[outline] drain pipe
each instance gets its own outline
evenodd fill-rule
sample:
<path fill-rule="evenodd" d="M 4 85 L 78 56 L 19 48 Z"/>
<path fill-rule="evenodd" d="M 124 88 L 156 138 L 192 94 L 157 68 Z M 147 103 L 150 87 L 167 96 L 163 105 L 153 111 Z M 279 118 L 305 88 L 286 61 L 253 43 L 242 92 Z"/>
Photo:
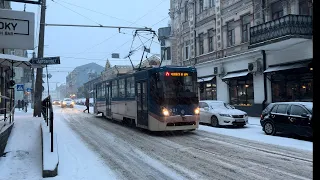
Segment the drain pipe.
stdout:
<path fill-rule="evenodd" d="M 267 89 L 267 76 L 264 72 L 263 74 L 264 80 L 264 99 L 262 103 L 262 110 L 264 110 L 266 106 L 267 98 L 268 100 Z M 266 69 L 266 55 L 265 50 L 262 50 L 261 53 L 262 53 L 263 61 L 263 73 Z"/>

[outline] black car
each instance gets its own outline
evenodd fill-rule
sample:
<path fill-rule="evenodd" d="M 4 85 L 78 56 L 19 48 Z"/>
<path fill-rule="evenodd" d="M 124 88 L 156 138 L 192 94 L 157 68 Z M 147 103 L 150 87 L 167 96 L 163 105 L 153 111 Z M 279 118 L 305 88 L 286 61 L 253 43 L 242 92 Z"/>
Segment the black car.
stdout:
<path fill-rule="evenodd" d="M 261 119 L 260 121 L 263 131 L 268 135 L 274 135 L 278 132 L 292 133 L 300 136 L 313 137 L 312 122 L 313 106 L 313 102 L 278 102 L 276 103 L 272 103 L 267 106 L 263 111 L 261 115 Z"/>

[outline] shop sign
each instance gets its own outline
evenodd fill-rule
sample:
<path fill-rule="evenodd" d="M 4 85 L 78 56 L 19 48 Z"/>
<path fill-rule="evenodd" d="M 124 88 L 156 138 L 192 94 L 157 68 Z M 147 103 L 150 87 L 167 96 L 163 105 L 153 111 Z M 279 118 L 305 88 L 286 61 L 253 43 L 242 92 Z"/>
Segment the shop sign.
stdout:
<path fill-rule="evenodd" d="M 32 12 L 15 11 L 6 9 L 0 9 L 0 48 L 18 49 L 33 50 L 34 48 L 34 39 L 35 19 L 35 14 Z"/>

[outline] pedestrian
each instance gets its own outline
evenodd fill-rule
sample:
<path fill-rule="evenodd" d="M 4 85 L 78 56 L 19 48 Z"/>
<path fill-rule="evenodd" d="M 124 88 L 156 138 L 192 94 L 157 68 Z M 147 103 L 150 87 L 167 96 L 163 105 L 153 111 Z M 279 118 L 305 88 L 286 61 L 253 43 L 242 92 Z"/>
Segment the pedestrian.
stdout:
<path fill-rule="evenodd" d="M 18 104 L 17 105 L 20 112 L 21 105 L 21 101 L 19 100 L 18 100 Z"/>
<path fill-rule="evenodd" d="M 46 110 L 49 106 L 49 102 L 48 104 L 49 100 L 49 97 L 47 97 L 42 101 L 41 105 L 42 103 L 42 114 L 45 120 L 47 116 L 46 112 L 48 112 Z"/>
<path fill-rule="evenodd" d="M 85 103 L 86 109 L 82 112 L 85 112 L 87 110 L 89 114 L 89 98 L 87 96 Z"/>
<path fill-rule="evenodd" d="M 25 107 L 25 101 L 23 100 L 21 100 L 21 105 L 23 111 Z"/>

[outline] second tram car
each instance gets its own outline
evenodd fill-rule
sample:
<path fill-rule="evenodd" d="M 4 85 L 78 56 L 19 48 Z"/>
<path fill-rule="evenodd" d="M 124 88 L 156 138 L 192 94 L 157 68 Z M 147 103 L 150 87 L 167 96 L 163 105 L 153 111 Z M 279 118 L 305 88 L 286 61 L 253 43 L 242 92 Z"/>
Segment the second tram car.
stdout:
<path fill-rule="evenodd" d="M 96 84 L 96 99 L 94 108 L 96 114 L 102 113 L 107 118 L 125 122 L 135 126 L 153 131 L 196 130 L 199 125 L 199 115 L 200 111 L 198 105 L 199 104 L 197 82 L 197 72 L 195 68 L 191 67 L 171 67 L 165 66 L 153 68 L 143 70 L 104 81 Z"/>

